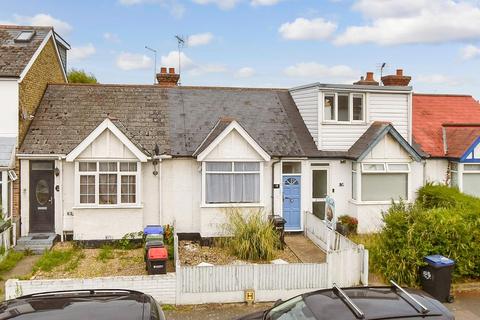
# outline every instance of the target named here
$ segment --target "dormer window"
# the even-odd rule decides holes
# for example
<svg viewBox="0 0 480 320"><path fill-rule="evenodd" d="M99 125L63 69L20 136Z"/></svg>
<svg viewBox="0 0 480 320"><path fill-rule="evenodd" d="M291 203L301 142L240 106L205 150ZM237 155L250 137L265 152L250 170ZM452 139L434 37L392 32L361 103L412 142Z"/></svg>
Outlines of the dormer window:
<svg viewBox="0 0 480 320"><path fill-rule="evenodd" d="M22 30L24 31L20 31L20 32L17 36L14 41L17 42L29 42L35 34L35 31L33 30Z"/></svg>
<svg viewBox="0 0 480 320"><path fill-rule="evenodd" d="M335 122L346 123L365 122L365 95L362 93L345 93L324 93L324 102L323 106L324 112L324 122Z"/></svg>

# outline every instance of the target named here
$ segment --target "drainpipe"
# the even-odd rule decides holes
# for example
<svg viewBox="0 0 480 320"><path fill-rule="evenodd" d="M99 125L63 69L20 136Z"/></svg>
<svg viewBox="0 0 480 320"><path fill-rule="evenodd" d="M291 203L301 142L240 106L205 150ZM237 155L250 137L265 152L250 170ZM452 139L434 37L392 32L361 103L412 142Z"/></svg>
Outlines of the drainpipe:
<svg viewBox="0 0 480 320"><path fill-rule="evenodd" d="M281 162L281 157L277 159L279 160L273 162L272 164L271 181L272 194L271 195L271 216L274 216L274 192L275 190L274 185L274 181L275 173L274 175L275 169L275 165Z"/></svg>
<svg viewBox="0 0 480 320"><path fill-rule="evenodd" d="M158 190L157 205L158 207L157 224L162 224L162 220L163 212L162 208L163 204L163 196L161 183L162 169L162 160L168 159L172 159L172 156L168 155L160 155L152 157L153 161L157 161L158 169L157 178L158 176L157 184Z"/></svg>

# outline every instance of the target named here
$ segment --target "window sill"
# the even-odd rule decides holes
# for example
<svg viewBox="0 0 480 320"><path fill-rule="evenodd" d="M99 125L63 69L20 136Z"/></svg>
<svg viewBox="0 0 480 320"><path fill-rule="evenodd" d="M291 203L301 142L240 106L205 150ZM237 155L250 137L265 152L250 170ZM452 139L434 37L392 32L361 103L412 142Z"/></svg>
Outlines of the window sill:
<svg viewBox="0 0 480 320"><path fill-rule="evenodd" d="M77 205L72 208L73 210L92 209L143 209L144 206L142 205L128 205L124 204L122 205Z"/></svg>
<svg viewBox="0 0 480 320"><path fill-rule="evenodd" d="M217 203L211 204L205 203L201 205L201 208L241 208L264 207L264 203Z"/></svg>
<svg viewBox="0 0 480 320"><path fill-rule="evenodd" d="M392 202L391 200L385 201L360 201L351 199L350 198L349 203L356 205L361 205L359 206L366 205L388 205L392 204ZM401 200L408 203L410 202L410 200L406 199ZM394 203L400 203L400 200L395 200Z"/></svg>
<svg viewBox="0 0 480 320"><path fill-rule="evenodd" d="M363 121L351 121L353 122L347 121L344 122L340 121L324 121L320 124L325 125L366 125L367 123Z"/></svg>

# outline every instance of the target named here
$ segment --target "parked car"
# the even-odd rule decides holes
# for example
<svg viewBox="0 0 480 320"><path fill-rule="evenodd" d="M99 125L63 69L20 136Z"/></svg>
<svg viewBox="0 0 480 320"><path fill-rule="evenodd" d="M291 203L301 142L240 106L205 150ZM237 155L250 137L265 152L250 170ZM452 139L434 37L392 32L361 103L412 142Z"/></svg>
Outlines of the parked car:
<svg viewBox="0 0 480 320"><path fill-rule="evenodd" d="M55 319L84 320L96 319L101 320L164 320L165 317L159 304L149 295L136 291L128 290L103 289L99 290L78 290L49 292L26 295L0 303L0 319L9 319L22 320L29 319L42 320L47 319L51 320Z"/></svg>
<svg viewBox="0 0 480 320"><path fill-rule="evenodd" d="M278 300L271 309L250 314L242 317L237 320L279 320L296 319L321 320L378 319L419 319L446 320L455 319L448 309L439 302L423 292L416 290L406 290L393 283L393 286L371 287L356 287L341 289L335 286L331 289L321 290L297 296L287 301Z"/></svg>

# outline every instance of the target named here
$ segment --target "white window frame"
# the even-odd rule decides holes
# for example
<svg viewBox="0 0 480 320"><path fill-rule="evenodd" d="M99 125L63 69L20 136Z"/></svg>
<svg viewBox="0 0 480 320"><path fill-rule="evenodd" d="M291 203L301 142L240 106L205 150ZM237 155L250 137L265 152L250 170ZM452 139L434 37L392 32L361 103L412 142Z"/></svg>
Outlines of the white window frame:
<svg viewBox="0 0 480 320"><path fill-rule="evenodd" d="M75 161L75 208L130 208L141 207L141 162L133 160L119 160L115 159L101 160L94 159L90 160L83 160L79 161ZM99 178L100 174L117 174L117 204L99 204ZM85 175L95 176L95 203L80 203L80 176ZM136 203L121 203L121 176L136 176L135 180L136 184L135 188L136 196ZM78 165L82 162L96 162L96 171L89 171L81 172ZM107 163L110 162L117 162L117 170L108 172L100 171L100 163ZM137 167L137 172L129 171L120 171L120 163L136 163Z"/></svg>
<svg viewBox="0 0 480 320"><path fill-rule="evenodd" d="M1 211L0 209L1 216L3 219L7 219L11 217L12 205L11 197L10 199L8 194L13 195L12 190L12 183L10 183L10 180L8 174L8 170L3 170L5 171L0 171L1 180L0 183L2 186L0 196L2 198L2 202ZM2 205L7 204L6 206Z"/></svg>
<svg viewBox="0 0 480 320"><path fill-rule="evenodd" d="M353 176L353 172L356 171L356 180L357 186L356 199L353 198L353 192L350 201L355 204L364 204L368 205L373 204L390 204L392 200L362 200L362 179L364 174L384 174L388 173L397 174L407 174L407 193L406 191L407 198L402 200L409 202L411 201L411 177L410 173L411 171L411 167L410 163L406 162L367 162L357 163L353 162L356 166L356 170L352 169L352 178ZM384 169L385 170L373 170L365 169L365 165L369 165L370 164L382 164ZM396 164L403 165L407 165L407 170L393 170L389 169L389 165L394 165ZM394 202L398 202L400 200L394 200ZM351 190L353 191L353 185Z"/></svg>
<svg viewBox="0 0 480 320"><path fill-rule="evenodd" d="M470 165L480 165L480 163L474 162L471 162L467 163L457 163L457 172L458 176L457 180L458 184L458 187L461 192L464 192L464 185L463 181L464 179L464 175L472 174L476 174L480 173L480 170L465 170L465 167L467 167Z"/></svg>
<svg viewBox="0 0 480 320"><path fill-rule="evenodd" d="M264 166L265 162L257 160L242 160L240 159L236 160L232 160L216 160L202 161L202 202L201 207L223 208L236 207L264 207L263 199L264 181ZM221 203L206 203L206 176L207 172L206 170L206 166L208 162L221 162L232 163L232 174L234 171L234 162L252 162L259 163L259 172L247 171L241 173L259 173L260 175L259 180L260 178L259 197L260 201L256 203L235 203L231 202ZM209 173L216 173L215 171L209 171ZM224 171L223 171L217 173L221 173L229 173Z"/></svg>
<svg viewBox="0 0 480 320"><path fill-rule="evenodd" d="M324 92L322 95L322 107L323 123L332 124L361 124L366 123L366 113L367 115L366 108L367 104L366 103L366 94L361 92L347 92L340 91L338 92ZM338 95L347 95L349 96L348 100L348 104L349 120L343 121L338 120ZM355 95L362 96L362 116L363 120L353 120L353 98ZM335 119L331 120L332 119L326 119L325 112L325 98L329 96L334 96L334 107Z"/></svg>

